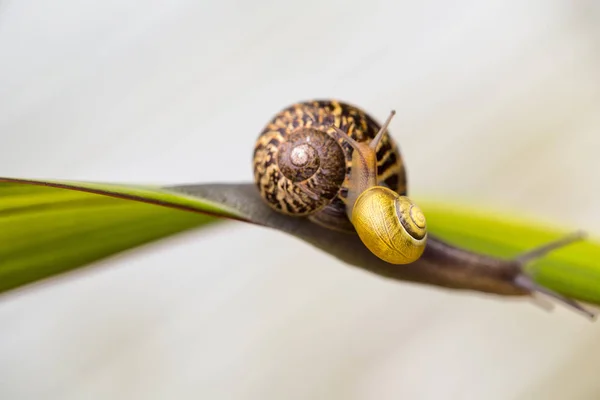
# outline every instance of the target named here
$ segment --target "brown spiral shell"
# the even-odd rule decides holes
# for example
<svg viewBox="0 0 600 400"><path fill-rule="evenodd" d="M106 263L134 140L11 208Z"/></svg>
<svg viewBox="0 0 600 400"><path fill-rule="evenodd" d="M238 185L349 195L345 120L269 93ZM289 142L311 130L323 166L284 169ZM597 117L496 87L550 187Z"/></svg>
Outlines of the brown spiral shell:
<svg viewBox="0 0 600 400"><path fill-rule="evenodd" d="M262 195L272 207L283 213L301 216L311 214L325 207L337 194L345 178L345 156L343 150L336 141L325 132L310 128L303 127L293 131L287 135L285 141L281 142L274 138L270 139L265 146L258 148L255 154L255 159L262 162L255 162L255 174Z"/></svg>
<svg viewBox="0 0 600 400"><path fill-rule="evenodd" d="M367 114L354 106L333 100L316 100L298 103L284 109L274 116L258 137L254 151L254 178L263 199L274 209L285 214L297 216L308 216L313 221L332 229L354 232L354 228L346 216L345 203L353 149L344 141L336 141L330 134L335 126L346 132L357 141L370 141L380 129L380 125ZM406 178L403 164L398 148L387 134L377 148L378 170L378 183L402 195L406 194Z"/></svg>

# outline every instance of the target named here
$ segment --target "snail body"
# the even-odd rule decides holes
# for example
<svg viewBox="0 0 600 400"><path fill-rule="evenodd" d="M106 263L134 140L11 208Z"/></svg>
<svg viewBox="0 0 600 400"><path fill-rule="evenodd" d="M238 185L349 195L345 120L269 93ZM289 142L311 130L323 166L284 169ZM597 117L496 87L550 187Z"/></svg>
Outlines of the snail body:
<svg viewBox="0 0 600 400"><path fill-rule="evenodd" d="M452 245L432 236L428 239L427 224L422 211L408 198L405 168L398 147L386 132L394 111L381 126L365 112L351 105L332 100L321 100L298 103L284 109L275 115L259 135L254 150L254 178L262 199L273 209L286 215L304 217L329 229L357 234L366 248L383 262L383 266L372 263L374 269L383 275L413 279L418 275L412 267L420 270L440 285L449 287L476 288L481 291L505 294L542 293L593 318L595 314L571 299L537 283L523 271L526 264L555 250L582 240L585 234L577 232L529 251L509 261L475 253ZM391 264L414 264L409 267L398 269L385 267ZM362 253L358 250L352 254L357 258Z"/></svg>
<svg viewBox="0 0 600 400"><path fill-rule="evenodd" d="M381 126L365 112L351 105L337 101L309 101L292 105L276 114L258 137L254 151L254 177L262 198L276 211L293 216L304 217L329 229L356 233L370 250L382 260L395 264L406 264L416 261L423 253L427 239L425 218L419 208L406 197L407 187L405 170L398 147L386 132L393 114Z"/></svg>

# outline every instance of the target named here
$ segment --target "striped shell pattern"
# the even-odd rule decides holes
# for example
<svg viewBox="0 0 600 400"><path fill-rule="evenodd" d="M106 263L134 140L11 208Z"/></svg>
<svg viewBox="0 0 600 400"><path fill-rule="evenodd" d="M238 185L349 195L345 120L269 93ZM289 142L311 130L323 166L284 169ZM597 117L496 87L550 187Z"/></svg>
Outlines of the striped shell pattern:
<svg viewBox="0 0 600 400"><path fill-rule="evenodd" d="M294 216L308 216L312 221L332 229L347 231L355 231L346 215L345 206L353 149L346 141L337 141L331 136L332 126L336 126L358 141L371 141L380 129L380 124L363 111L349 104L332 100L315 100L295 104L282 110L272 118L258 137L254 150L254 178L263 199L278 212ZM387 133L377 147L378 175L378 185L387 187L401 195L406 195L407 187L405 170L398 147Z"/></svg>

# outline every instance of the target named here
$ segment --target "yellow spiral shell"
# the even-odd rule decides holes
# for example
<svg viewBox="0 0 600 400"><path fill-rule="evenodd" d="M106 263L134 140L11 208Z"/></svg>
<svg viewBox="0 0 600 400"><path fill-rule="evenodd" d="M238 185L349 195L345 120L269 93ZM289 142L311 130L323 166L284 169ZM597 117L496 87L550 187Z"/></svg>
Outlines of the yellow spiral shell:
<svg viewBox="0 0 600 400"><path fill-rule="evenodd" d="M416 261L422 254L425 248L427 237L426 221L421 209L404 196L400 196L390 189L380 186L375 186L365 191L357 198L352 213L352 221L360 238L369 250L384 261L394 264L406 264Z"/></svg>

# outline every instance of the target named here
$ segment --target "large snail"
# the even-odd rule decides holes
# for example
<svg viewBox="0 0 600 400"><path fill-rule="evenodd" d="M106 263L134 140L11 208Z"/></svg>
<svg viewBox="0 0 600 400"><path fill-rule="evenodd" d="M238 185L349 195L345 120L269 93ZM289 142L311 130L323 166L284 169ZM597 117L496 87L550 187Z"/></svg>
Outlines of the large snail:
<svg viewBox="0 0 600 400"><path fill-rule="evenodd" d="M423 253L427 239L426 221L422 211L406 195L406 176L400 153L395 143L386 132L393 115L393 110L382 126L367 114L354 106L337 101L310 101L293 105L279 112L267 125L257 140L254 152L254 176L262 197L274 210L294 216L306 216L314 222L332 229L356 232L368 249L381 259L393 264L406 264L416 261Z"/></svg>
<svg viewBox="0 0 600 400"><path fill-rule="evenodd" d="M386 132L394 111L381 126L366 113L354 106L336 100L314 100L295 104L282 110L273 117L260 134L255 145L253 162L255 183L263 200L275 211L291 216L304 217L327 228L357 234L368 249L376 256L390 264L419 264L423 255L425 265L448 268L448 276L453 275L455 268L462 269L460 279L475 279L482 287L493 286L501 276L517 287L530 292L544 293L591 316L595 315L571 299L537 284L523 272L525 264L560 248L585 238L584 232L576 232L525 253L512 260L492 258L453 246L429 235L425 218L420 208L407 197L406 173L398 147ZM493 279L488 282L486 274L478 274L486 270ZM502 292L502 288L490 291Z"/></svg>

